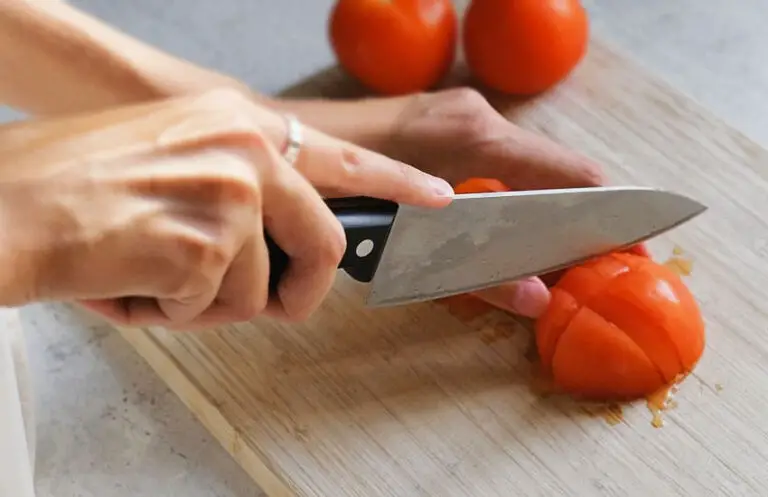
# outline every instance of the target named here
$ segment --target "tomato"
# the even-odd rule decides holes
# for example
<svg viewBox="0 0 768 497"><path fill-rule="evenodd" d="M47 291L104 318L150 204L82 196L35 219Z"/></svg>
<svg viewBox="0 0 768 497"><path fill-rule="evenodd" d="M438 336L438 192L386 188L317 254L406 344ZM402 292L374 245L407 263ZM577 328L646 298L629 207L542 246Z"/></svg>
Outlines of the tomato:
<svg viewBox="0 0 768 497"><path fill-rule="evenodd" d="M509 191L508 187L498 180L489 178L471 178L459 184L454 189L455 194L484 193Z"/></svg>
<svg viewBox="0 0 768 497"><path fill-rule="evenodd" d="M647 257L625 253L617 253L598 258L568 270L553 288L550 304L535 326L536 342L543 368L550 372L557 387L565 393L592 400L630 400L648 395L688 374L695 366L705 349L704 322L695 299L677 273Z"/></svg>
<svg viewBox="0 0 768 497"><path fill-rule="evenodd" d="M553 285L550 304L535 324L536 344L544 368L552 375L555 385L565 393L592 400L627 400L648 395L675 381L692 370L703 353L705 343L703 318L693 296L676 272L653 261L642 244L623 252L603 256L566 270L541 276ZM471 178L455 187L456 194L508 191L508 187L498 180L487 178Z"/></svg>
<svg viewBox="0 0 768 497"><path fill-rule="evenodd" d="M586 53L589 33L587 12L578 0L472 0L465 14L462 38L467 65L476 78L484 84L500 92L521 95L531 95L541 93L564 79L577 65Z"/></svg>
<svg viewBox="0 0 768 497"><path fill-rule="evenodd" d="M393 95L424 91L436 85L451 69L455 57L458 20L453 3L449 0L338 0L332 11L329 24L329 35L332 48L340 65L349 73L369 88L382 94Z"/></svg>

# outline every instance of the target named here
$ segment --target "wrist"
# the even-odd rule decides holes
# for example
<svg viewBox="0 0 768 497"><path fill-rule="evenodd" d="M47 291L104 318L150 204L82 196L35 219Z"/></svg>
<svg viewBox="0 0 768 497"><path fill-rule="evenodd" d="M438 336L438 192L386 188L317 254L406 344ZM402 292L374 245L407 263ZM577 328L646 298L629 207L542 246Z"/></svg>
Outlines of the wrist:
<svg viewBox="0 0 768 497"><path fill-rule="evenodd" d="M24 305L43 298L41 288L46 285L39 280L43 269L52 258L46 255L50 247L42 241L49 238L45 227L40 224L34 211L26 210L20 198L26 195L14 188L0 186L0 245L0 306L10 307Z"/></svg>

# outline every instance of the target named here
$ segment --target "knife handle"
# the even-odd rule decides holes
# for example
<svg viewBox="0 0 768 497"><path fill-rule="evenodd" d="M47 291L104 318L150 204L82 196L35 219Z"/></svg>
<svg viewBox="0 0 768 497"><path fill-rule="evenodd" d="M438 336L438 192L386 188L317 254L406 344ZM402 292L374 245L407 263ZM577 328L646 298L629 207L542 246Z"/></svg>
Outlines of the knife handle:
<svg viewBox="0 0 768 497"><path fill-rule="evenodd" d="M361 282L370 282L374 275L398 208L398 203L367 197L349 197L343 198L326 199L326 204L338 219L343 227L347 242L346 251L337 268L343 269L354 279ZM265 240L268 249L270 266L269 285L269 293L274 295L283 274L288 267L290 260L288 256L265 231Z"/></svg>

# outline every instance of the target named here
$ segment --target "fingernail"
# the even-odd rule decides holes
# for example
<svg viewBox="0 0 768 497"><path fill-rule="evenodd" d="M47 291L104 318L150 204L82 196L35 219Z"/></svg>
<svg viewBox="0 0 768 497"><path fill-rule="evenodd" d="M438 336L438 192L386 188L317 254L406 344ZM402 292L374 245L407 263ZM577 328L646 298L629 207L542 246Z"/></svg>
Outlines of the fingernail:
<svg viewBox="0 0 768 497"><path fill-rule="evenodd" d="M550 293L542 281L537 278L532 278L516 282L516 290L512 300L512 305L518 314L531 318L538 318L545 310L549 303L550 297Z"/></svg>
<svg viewBox="0 0 768 497"><path fill-rule="evenodd" d="M430 185L433 190L438 196L443 197L451 197L454 195L454 191L451 185L446 181L440 178L436 177L430 177Z"/></svg>

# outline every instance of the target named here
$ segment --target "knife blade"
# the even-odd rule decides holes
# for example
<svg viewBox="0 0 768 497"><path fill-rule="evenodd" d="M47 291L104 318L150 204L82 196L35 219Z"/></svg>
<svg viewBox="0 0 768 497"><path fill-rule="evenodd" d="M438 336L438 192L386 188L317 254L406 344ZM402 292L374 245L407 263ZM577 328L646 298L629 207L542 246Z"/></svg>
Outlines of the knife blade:
<svg viewBox="0 0 768 497"><path fill-rule="evenodd" d="M624 249L675 228L705 211L705 205L681 194L645 187L594 187L582 188L455 195L451 203L443 208L423 208L363 197L329 199L325 202L343 225L347 239L347 249L339 265L353 279L370 284L366 307L380 307L419 302L482 289L506 282L559 270L600 255ZM290 261L284 251L265 233L270 259L270 291L274 291Z"/></svg>

